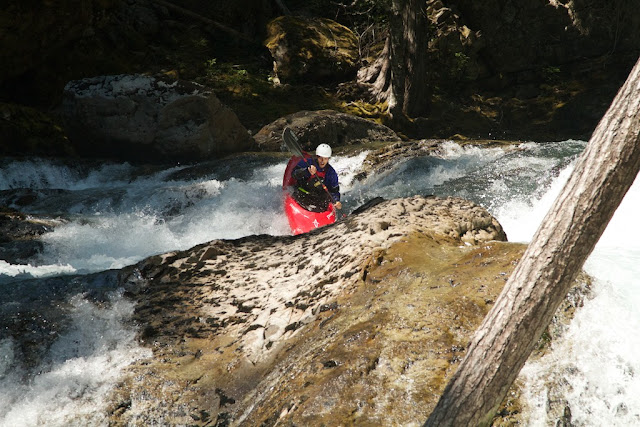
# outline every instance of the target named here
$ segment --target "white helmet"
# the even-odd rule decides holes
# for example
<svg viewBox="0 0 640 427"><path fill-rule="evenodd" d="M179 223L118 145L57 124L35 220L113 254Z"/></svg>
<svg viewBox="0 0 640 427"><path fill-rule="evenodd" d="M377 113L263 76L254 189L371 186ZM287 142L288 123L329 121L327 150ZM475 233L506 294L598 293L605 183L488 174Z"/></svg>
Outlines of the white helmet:
<svg viewBox="0 0 640 427"><path fill-rule="evenodd" d="M318 145L316 149L316 155L319 156L328 158L331 157L332 153L331 147L327 144L322 144Z"/></svg>

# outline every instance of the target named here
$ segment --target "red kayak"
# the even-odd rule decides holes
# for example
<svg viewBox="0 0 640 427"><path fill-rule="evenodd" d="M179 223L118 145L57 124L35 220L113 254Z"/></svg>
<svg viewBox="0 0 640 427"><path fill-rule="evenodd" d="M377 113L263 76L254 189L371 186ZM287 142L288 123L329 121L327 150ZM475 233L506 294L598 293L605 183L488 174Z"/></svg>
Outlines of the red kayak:
<svg viewBox="0 0 640 427"><path fill-rule="evenodd" d="M292 196L292 186L295 182L291 175L295 167L302 157L294 156L288 162L283 179L284 209L292 231L294 235L305 233L317 228L334 223L336 220L335 211L333 206L330 202L326 211L320 212L314 212L304 209ZM305 158L312 158L306 153L304 153Z"/></svg>

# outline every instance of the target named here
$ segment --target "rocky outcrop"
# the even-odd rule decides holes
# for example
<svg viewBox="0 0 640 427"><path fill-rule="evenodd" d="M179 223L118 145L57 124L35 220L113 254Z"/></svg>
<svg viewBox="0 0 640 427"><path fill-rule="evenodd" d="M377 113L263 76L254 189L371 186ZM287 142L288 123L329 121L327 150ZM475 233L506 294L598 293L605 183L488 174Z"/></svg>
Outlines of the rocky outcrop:
<svg viewBox="0 0 640 427"><path fill-rule="evenodd" d="M390 128L370 120L332 110L321 110L317 111L301 111L281 118L263 127L253 138L262 151L286 151L282 138L282 133L285 127L290 127L298 137L301 147L307 151L312 152L319 143L326 143L334 147L371 143L400 141L400 137Z"/></svg>
<svg viewBox="0 0 640 427"><path fill-rule="evenodd" d="M173 423L248 423L254 425L281 417L296 424L319 422L334 413L346 423L360 410L362 423L422 416L429 407L422 400L434 401L450 363L460 357L476 321L467 321L467 313L480 321L517 258L507 247L493 242L506 238L499 223L481 207L457 198L416 197L383 202L336 224L301 236L255 236L233 241L214 241L186 251L155 256L123 271L121 282L137 302L135 321L141 325L141 340L155 350L154 358L137 363L113 397L112 420L115 424L142 423L158 418ZM434 368L436 388L409 385ZM401 380L404 375L408 382L390 394L382 389ZM452 308L444 309L438 301L445 292ZM400 352L398 344L407 349L417 342L421 351ZM426 331L434 331L431 339L441 344L431 350ZM310 395L292 397L293 388L310 391ZM465 293L456 294L462 288L480 293L472 298ZM370 412L376 394L380 392L380 405ZM375 381L381 388L363 389L368 381ZM430 355L438 360L435 366L422 357ZM409 399L394 409L388 406L405 398ZM401 312L395 313L394 301L402 306ZM480 265L493 265L493 269L483 271ZM446 311L447 317L430 317ZM409 278L419 281L408 286Z"/></svg>
<svg viewBox="0 0 640 427"><path fill-rule="evenodd" d="M66 86L62 108L67 133L77 152L85 156L156 162L197 161L221 157L226 154L249 150L253 142L233 111L221 104L212 90L195 83L171 79L165 76L118 75L114 76L102 76L69 82Z"/></svg>
<svg viewBox="0 0 640 427"><path fill-rule="evenodd" d="M323 18L308 18L297 16L281 16L270 22L267 26L267 39L265 43L274 60L274 72L279 82L284 83L321 83L329 81L340 81L349 80L355 77L359 57L357 37L350 29L332 20Z"/></svg>
<svg viewBox="0 0 640 427"><path fill-rule="evenodd" d="M369 151L358 173L355 177L356 180L363 180L373 174L380 174L390 169L395 167L400 163L409 159L426 155L437 156L441 156L443 146L445 141L439 140L430 140L417 140L401 141L389 144L379 148L374 148ZM470 141L456 141L456 144L461 146L470 145L484 148L497 146L508 147L512 147L517 146L521 142L491 140L474 140Z"/></svg>

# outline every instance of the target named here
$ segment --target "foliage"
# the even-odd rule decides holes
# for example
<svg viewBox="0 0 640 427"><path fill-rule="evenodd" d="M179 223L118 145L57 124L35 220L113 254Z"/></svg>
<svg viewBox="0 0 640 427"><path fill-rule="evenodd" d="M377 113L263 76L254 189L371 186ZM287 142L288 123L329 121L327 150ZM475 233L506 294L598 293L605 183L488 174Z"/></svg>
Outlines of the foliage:
<svg viewBox="0 0 640 427"><path fill-rule="evenodd" d="M543 80L548 83L554 83L559 81L560 77L561 70L559 67L555 66L547 66L542 68L542 70Z"/></svg>
<svg viewBox="0 0 640 427"><path fill-rule="evenodd" d="M251 77L246 69L242 68L242 66L225 63L218 65L216 57L205 61L205 72L207 77L211 79L216 79L223 82L228 87L244 88L245 90L251 83Z"/></svg>
<svg viewBox="0 0 640 427"><path fill-rule="evenodd" d="M454 55L455 58L454 63L454 67L455 75L460 79L464 75L465 71L470 59L465 53L461 52L455 52Z"/></svg>
<svg viewBox="0 0 640 427"><path fill-rule="evenodd" d="M243 64L236 64L219 60L211 57L203 62L204 73L200 76L194 79L199 83L214 89L217 97L226 105L233 109L245 127L254 133L258 131L265 125L281 117L301 110L334 109L341 112L343 108L338 99L321 88L309 86L274 85L271 79L270 71L251 63Z"/></svg>

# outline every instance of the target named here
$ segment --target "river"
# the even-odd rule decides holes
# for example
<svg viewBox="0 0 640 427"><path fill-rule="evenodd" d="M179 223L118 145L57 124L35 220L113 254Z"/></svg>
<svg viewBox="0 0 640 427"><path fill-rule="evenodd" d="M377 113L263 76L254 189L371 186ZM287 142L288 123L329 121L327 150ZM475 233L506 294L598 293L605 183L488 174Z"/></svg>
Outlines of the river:
<svg viewBox="0 0 640 427"><path fill-rule="evenodd" d="M151 255L189 247L214 239L232 239L255 234L288 235L289 229L280 204L280 188L286 157L249 155L191 166L139 167L127 164L65 163L46 160L3 160L0 164L0 205L8 205L24 212L63 218L65 222L44 237L43 252L27 264L14 265L0 259L0 326L0 394L0 426L104 425L104 399L128 363L148 356L150 351L137 345L134 328L129 322L134 306L115 285L115 271ZM640 336L636 333L640 315L640 242L634 233L640 201L640 188L634 184L584 268L595 278L593 298L586 301L562 339L542 362L528 363L524 369L527 426L556 425L546 414L547 380L554 377L569 382L565 398L571 408L573 424L587 426L640 424L640 358ZM337 156L331 160L340 177L345 214L374 197L394 198L423 194L462 196L486 207L503 225L510 241L528 242L568 177L586 142L573 140L549 143L523 143L514 148L464 148L452 142L444 143L436 156L426 156L400 162L389 170L358 182L354 179L367 153L346 157ZM20 338L9 332L6 325L21 329ZM35 349L37 357L24 353Z"/></svg>

